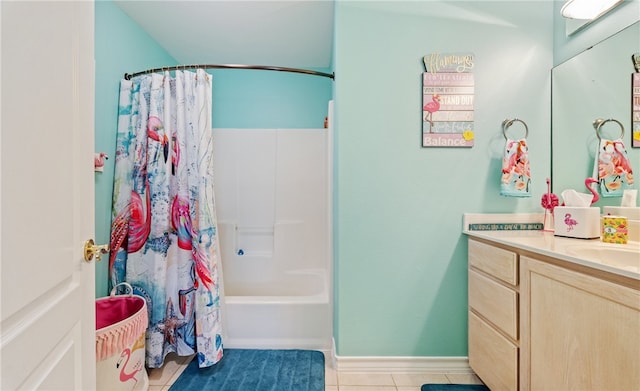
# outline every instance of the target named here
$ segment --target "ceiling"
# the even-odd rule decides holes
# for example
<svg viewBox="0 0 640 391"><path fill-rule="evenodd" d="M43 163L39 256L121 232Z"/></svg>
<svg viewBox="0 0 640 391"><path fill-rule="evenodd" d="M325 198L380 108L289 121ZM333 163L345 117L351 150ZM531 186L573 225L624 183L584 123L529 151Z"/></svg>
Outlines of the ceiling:
<svg viewBox="0 0 640 391"><path fill-rule="evenodd" d="M334 2L330 0L292 0L280 1L258 0L247 1L243 0L160 0L144 1L114 0L117 5L168 52L180 64L238 64L312 68L316 67L327 68L331 65L333 30L333 16Z"/></svg>

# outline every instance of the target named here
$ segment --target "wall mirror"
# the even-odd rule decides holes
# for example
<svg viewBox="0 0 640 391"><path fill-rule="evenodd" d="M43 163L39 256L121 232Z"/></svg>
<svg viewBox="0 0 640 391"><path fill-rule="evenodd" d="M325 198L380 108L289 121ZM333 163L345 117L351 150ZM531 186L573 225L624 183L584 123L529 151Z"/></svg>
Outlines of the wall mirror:
<svg viewBox="0 0 640 391"><path fill-rule="evenodd" d="M638 188L640 177L640 148L631 148L631 94L631 76L634 71L632 55L640 51L640 21L635 23L557 66L552 69L552 96L551 169L553 192L559 196L564 189L575 189L580 192L587 193L584 183L585 179L592 176L598 141L593 122L597 118L615 118L623 124L625 132L623 138L635 175L634 188ZM618 138L620 130L618 126L603 127L603 137ZM602 198L595 206L620 205L620 198Z"/></svg>

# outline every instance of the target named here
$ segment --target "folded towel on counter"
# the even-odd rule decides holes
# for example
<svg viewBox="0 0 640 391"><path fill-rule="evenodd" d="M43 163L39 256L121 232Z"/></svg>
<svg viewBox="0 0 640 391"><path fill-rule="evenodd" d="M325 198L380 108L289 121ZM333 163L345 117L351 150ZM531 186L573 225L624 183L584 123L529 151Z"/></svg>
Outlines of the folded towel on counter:
<svg viewBox="0 0 640 391"><path fill-rule="evenodd" d="M531 197L530 189L531 185L530 163L528 157L528 149L526 139L517 140L507 139L503 159L502 167L501 188L500 193L503 196L518 197Z"/></svg>
<svg viewBox="0 0 640 391"><path fill-rule="evenodd" d="M633 175L631 165L627 156L627 152L622 139L611 140L601 139L599 145L595 158L593 177L598 179L601 197L622 197L623 193L625 189L630 189L633 184Z"/></svg>

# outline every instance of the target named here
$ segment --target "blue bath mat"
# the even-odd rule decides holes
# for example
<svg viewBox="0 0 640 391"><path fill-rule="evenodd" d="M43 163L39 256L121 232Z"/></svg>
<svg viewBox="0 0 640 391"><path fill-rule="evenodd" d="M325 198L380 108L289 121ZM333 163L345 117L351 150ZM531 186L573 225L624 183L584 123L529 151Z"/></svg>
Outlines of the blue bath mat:
<svg viewBox="0 0 640 391"><path fill-rule="evenodd" d="M421 386L421 391L490 391L490 389L484 385L472 384L425 384Z"/></svg>
<svg viewBox="0 0 640 391"><path fill-rule="evenodd" d="M191 362L171 387L169 391L198 391L205 390L228 391L263 391L267 390L280 391L324 391L325 381L324 367L325 367L323 352L308 350L264 350L242 349L224 349L224 357L220 362L208 368L198 369L197 360Z"/></svg>

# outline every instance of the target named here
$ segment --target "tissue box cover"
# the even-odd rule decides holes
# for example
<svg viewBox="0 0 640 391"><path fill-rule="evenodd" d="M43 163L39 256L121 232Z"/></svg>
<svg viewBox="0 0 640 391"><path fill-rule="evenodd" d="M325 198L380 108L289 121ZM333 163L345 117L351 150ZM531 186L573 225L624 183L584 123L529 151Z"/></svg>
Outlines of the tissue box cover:
<svg viewBox="0 0 640 391"><path fill-rule="evenodd" d="M554 208L554 235L568 237L590 239L600 237L600 209L597 207L565 207L559 206Z"/></svg>
<svg viewBox="0 0 640 391"><path fill-rule="evenodd" d="M626 244L628 240L628 218L621 216L603 216L602 233L602 241L604 242L611 243Z"/></svg>

